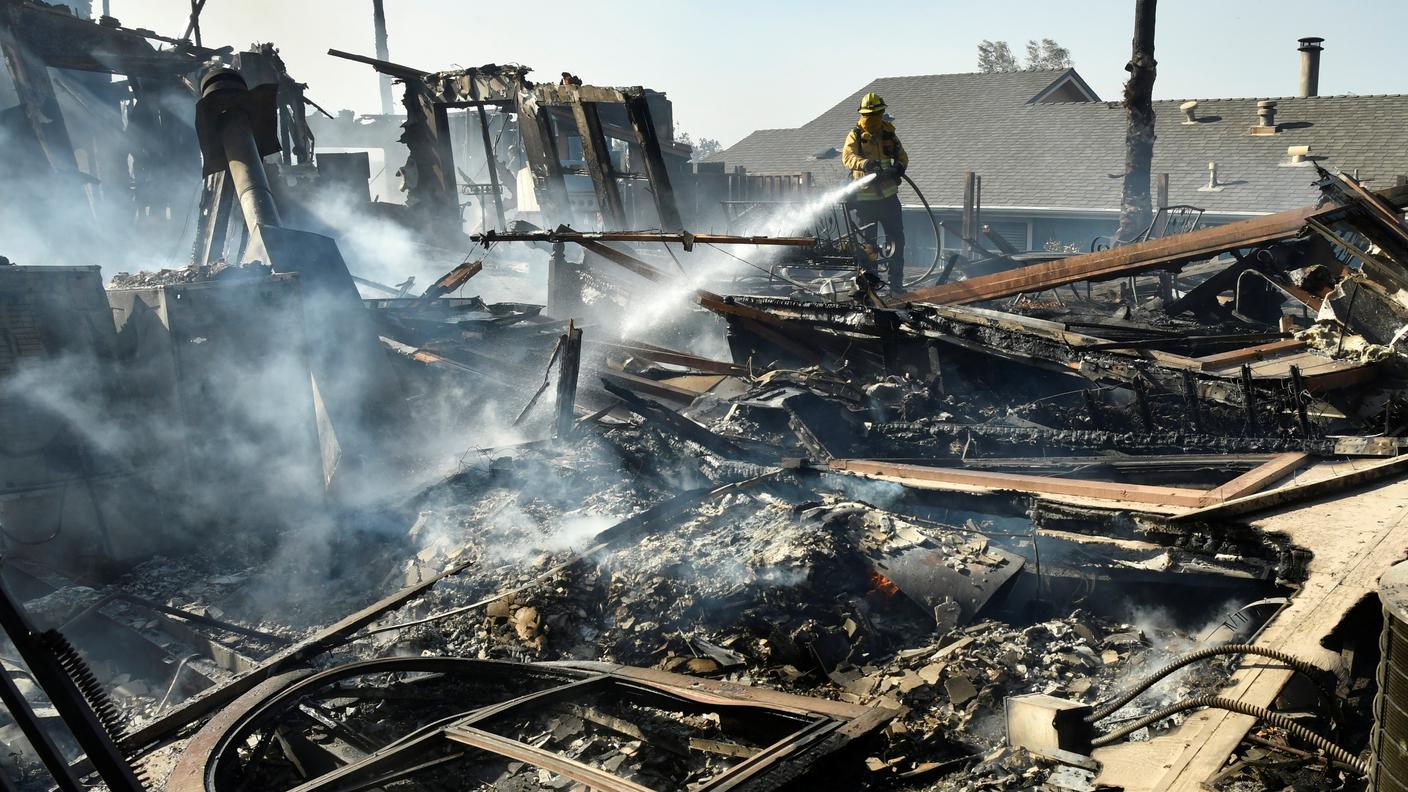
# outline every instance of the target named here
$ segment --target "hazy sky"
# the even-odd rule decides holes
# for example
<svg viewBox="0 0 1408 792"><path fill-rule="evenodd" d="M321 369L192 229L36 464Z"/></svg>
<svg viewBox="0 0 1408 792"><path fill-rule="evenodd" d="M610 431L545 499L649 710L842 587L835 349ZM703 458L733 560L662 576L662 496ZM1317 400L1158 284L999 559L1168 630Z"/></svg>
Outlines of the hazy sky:
<svg viewBox="0 0 1408 792"><path fill-rule="evenodd" d="M731 144L754 129L799 126L875 77L975 71L978 40L1008 40L1019 55L1028 39L1050 37L1071 50L1076 68L1103 99L1119 100L1132 32L1133 0L951 2L947 0L815 0L811 2L640 0L497 2L433 0L386 0L391 60L430 71L489 63L519 63L533 67L542 81L569 69L594 85L642 85L665 92L673 99L679 129ZM1297 38L1314 35L1325 37L1320 93L1408 93L1408 76L1396 66L1408 15L1405 0L1163 0L1158 14L1156 99L1295 95L1298 77ZM325 55L327 48L374 54L370 0L208 0L201 24L205 42L245 46L257 40L277 43L296 78L310 85L309 95L325 108L377 112L380 103L372 69ZM112 13L126 24L178 37L185 28L189 0L110 0Z"/></svg>

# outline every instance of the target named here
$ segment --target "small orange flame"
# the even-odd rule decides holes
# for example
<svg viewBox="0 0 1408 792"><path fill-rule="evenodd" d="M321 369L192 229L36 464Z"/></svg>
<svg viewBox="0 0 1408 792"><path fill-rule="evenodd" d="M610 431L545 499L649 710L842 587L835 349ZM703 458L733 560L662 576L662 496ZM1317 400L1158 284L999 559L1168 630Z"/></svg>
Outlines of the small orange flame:
<svg viewBox="0 0 1408 792"><path fill-rule="evenodd" d="M870 578L873 591L884 595L885 598L892 598L900 594L900 588L891 580L882 574L878 570L870 569Z"/></svg>

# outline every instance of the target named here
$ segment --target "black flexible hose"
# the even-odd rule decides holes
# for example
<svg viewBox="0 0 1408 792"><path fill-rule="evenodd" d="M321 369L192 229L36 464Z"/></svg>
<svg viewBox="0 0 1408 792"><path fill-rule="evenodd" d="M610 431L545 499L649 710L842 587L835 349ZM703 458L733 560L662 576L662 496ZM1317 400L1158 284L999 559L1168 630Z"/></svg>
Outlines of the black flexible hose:
<svg viewBox="0 0 1408 792"><path fill-rule="evenodd" d="M1350 768L1362 775L1368 776L1368 764L1347 750L1301 725L1288 716L1236 700L1212 696L1204 696L1171 705L1092 741L1092 747L1097 748L1109 745L1127 736L1131 733L1171 715L1191 709L1208 707L1222 709L1260 719L1289 733L1294 737L1319 749L1329 758Z"/></svg>
<svg viewBox="0 0 1408 792"><path fill-rule="evenodd" d="M912 188L924 206L934 232L935 246L934 258L929 267L924 274L910 280L905 281L903 285L907 288L928 278L938 266L942 256L941 235L939 225L927 200L918 186L907 174L902 174L901 178Z"/></svg>
<svg viewBox="0 0 1408 792"><path fill-rule="evenodd" d="M1247 644L1227 644L1197 650L1181 656L1159 669L1139 683L1105 703L1098 706L1085 720L1092 723L1102 720L1121 708L1158 682L1176 671L1195 662L1219 655L1234 654L1256 655L1276 660L1303 674L1318 687L1330 702L1335 701L1334 693L1322 683L1323 670L1290 654L1276 650Z"/></svg>

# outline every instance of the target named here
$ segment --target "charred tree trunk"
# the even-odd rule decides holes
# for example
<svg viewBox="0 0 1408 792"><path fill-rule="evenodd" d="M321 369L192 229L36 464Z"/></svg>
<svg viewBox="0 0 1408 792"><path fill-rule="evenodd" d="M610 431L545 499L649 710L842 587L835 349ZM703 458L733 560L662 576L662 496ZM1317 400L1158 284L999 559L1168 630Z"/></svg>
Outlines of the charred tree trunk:
<svg viewBox="0 0 1408 792"><path fill-rule="evenodd" d="M1132 241L1152 222L1153 216L1150 182L1155 131L1155 116L1152 104L1152 91L1156 73L1154 50L1156 0L1136 0L1135 29L1131 59L1125 69L1131 73L1124 90L1124 103L1127 113L1126 158L1118 238L1122 243Z"/></svg>

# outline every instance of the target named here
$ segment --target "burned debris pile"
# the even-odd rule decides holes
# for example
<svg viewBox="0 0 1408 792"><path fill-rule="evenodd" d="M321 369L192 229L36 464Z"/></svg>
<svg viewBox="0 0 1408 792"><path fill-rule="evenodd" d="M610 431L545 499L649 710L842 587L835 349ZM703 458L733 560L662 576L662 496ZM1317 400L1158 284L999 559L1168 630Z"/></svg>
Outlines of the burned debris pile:
<svg viewBox="0 0 1408 792"><path fill-rule="evenodd" d="M1310 511L1403 478L1408 431L1408 187L1371 190L1351 175L1315 168L1321 204L1199 229L1201 211L1161 212L1141 241L1091 251L1022 251L965 227L963 250L890 293L875 274L886 255L850 221L845 183L797 206L717 200L720 172L690 166L665 94L643 88L533 82L528 67L493 65L436 72L335 50L401 85L405 115L320 124L347 150L395 126L403 202L381 201L369 155L319 149L308 96L271 44L208 49L194 31L178 40L28 0L0 0L0 47L28 110L15 127L43 154L31 220L78 195L93 214L136 213L79 267L0 258L0 665L0 788L202 791L416 789L1140 789L1130 778L1188 745L1205 752L1211 788L1359 789L1386 752L1380 614L1369 595L1401 504L1345 505L1343 517ZM69 103L81 87L106 111L88 117ZM70 139L80 117L95 151ZM1249 518L1280 511L1274 529ZM77 170L78 150L103 162Z"/></svg>

